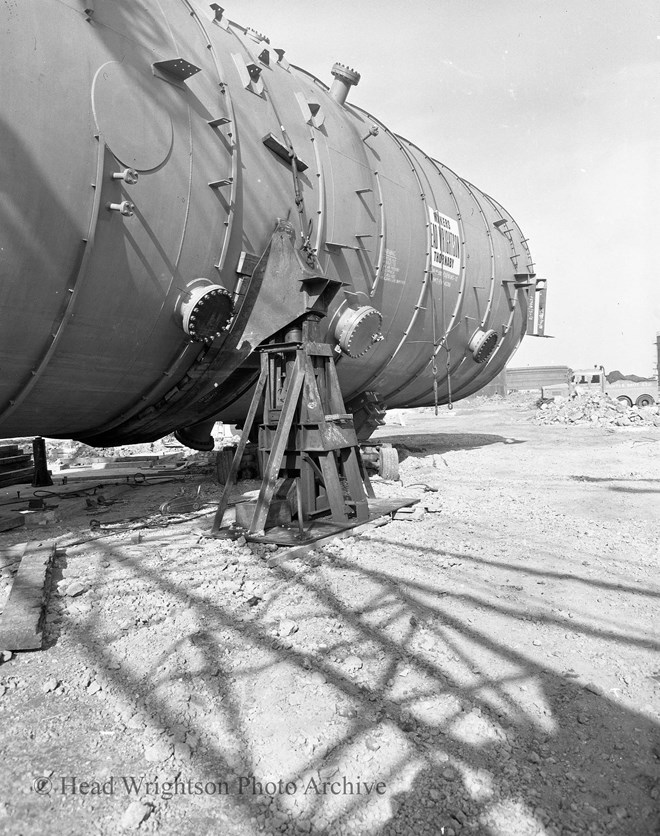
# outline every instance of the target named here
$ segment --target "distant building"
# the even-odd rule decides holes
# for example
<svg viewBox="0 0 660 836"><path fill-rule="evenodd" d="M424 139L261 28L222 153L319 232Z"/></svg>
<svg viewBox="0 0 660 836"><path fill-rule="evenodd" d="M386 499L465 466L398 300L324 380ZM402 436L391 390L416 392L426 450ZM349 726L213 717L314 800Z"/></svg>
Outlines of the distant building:
<svg viewBox="0 0 660 836"><path fill-rule="evenodd" d="M471 397L482 396L490 397L495 396L505 397L507 393L506 376L506 372L502 371L488 384L484 387L483 387Z"/></svg>
<svg viewBox="0 0 660 836"><path fill-rule="evenodd" d="M508 368L503 372L507 392L518 391L540 391L544 387L568 382L572 370L566 366L537 366L533 367Z"/></svg>

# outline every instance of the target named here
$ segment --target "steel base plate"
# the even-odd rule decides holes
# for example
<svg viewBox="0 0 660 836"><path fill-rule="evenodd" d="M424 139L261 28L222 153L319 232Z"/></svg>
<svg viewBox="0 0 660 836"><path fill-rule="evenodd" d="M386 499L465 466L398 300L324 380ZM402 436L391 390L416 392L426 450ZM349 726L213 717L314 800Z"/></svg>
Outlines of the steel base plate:
<svg viewBox="0 0 660 836"><path fill-rule="evenodd" d="M367 520L360 520L354 519L347 523L336 523L326 517L307 522L303 535L294 523L289 527L274 527L267 530L264 535L245 534L246 539L251 542L284 546L303 546L334 537L356 528L367 525L377 519L393 514L401 508L410 506L419 502L419 498L405 497L400 497L389 499L369 499L369 516Z"/></svg>

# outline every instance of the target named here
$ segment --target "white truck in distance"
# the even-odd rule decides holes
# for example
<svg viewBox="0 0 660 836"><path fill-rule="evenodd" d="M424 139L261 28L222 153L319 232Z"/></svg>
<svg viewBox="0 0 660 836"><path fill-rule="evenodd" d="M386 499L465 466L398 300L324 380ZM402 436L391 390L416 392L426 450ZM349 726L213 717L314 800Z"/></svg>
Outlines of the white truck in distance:
<svg viewBox="0 0 660 836"><path fill-rule="evenodd" d="M650 406L660 402L660 395L657 378L649 381L637 382L623 379L612 383L608 382L603 366L595 366L589 369L579 369L572 371L566 383L551 385L542 388L542 398L547 399L558 397L568 397L577 393L599 392L604 393L628 406L635 405L639 407Z"/></svg>

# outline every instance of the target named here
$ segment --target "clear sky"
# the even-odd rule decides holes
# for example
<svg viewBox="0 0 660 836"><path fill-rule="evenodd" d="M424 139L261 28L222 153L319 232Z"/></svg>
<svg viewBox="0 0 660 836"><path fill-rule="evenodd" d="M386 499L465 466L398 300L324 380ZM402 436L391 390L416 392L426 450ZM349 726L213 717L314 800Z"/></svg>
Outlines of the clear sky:
<svg viewBox="0 0 660 836"><path fill-rule="evenodd" d="M272 46L286 49L288 59L331 84L331 65L337 60L358 70L363 77L350 99L501 202L514 216L528 238L539 276L548 279L547 331L555 340L526 338L510 365L565 364L574 368L602 364L608 369L649 376L655 370L655 336L660 329L660 42L660 0L498 0L282 0L224 0L227 17L269 36Z"/></svg>

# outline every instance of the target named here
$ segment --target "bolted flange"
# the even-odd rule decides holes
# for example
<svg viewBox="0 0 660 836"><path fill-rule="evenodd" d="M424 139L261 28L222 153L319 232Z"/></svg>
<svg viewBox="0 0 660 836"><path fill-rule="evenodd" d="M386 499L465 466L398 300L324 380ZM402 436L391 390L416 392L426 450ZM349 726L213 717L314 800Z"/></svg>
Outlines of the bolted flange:
<svg viewBox="0 0 660 836"><path fill-rule="evenodd" d="M345 102L349 91L351 87L358 84L360 80L360 74L355 70L337 62L332 67L332 73L334 80L329 92L330 96L342 106Z"/></svg>
<svg viewBox="0 0 660 836"><path fill-rule="evenodd" d="M498 343L498 335L493 329L485 331L478 329L471 337L468 347L471 352L475 361L480 364L486 362L493 353Z"/></svg>
<svg viewBox="0 0 660 836"><path fill-rule="evenodd" d="M197 279L189 284L187 288L177 301L176 311L184 331L191 339L201 342L208 342L220 336L229 328L234 312L232 295L222 287L206 279Z"/></svg>
<svg viewBox="0 0 660 836"><path fill-rule="evenodd" d="M363 355L376 343L385 339L380 332L382 321L382 315L373 307L366 305L356 309L348 308L342 313L334 329L334 335L342 352L352 358L357 358Z"/></svg>

